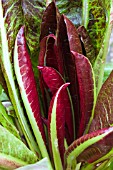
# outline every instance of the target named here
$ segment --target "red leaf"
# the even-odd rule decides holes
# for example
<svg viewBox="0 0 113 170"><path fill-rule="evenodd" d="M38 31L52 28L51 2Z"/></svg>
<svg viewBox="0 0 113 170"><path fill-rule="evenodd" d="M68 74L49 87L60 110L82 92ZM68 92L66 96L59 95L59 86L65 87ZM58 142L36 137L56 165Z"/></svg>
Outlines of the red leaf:
<svg viewBox="0 0 113 170"><path fill-rule="evenodd" d="M60 74L54 69L50 67L42 67L38 66L38 69L41 70L41 71L44 81L50 90L53 96L54 94L55 96L55 94L60 87L64 84L64 81ZM69 145L73 140L74 138L73 125L72 112L69 96L67 89L64 93L65 95L65 99L63 104L65 105L65 109L64 107L65 112L65 116L66 132L66 136L69 136L67 137L68 143Z"/></svg>
<svg viewBox="0 0 113 170"><path fill-rule="evenodd" d="M67 90L66 91L66 87L67 87L69 83L66 83L61 86L53 97L50 104L48 119L48 127L50 140L51 142L52 150L54 150L54 146L55 148L56 146L59 150L63 166L64 164L64 154L65 150L64 146L65 130L65 94ZM52 125L55 121L56 125L54 125L54 128ZM53 152L53 158L54 156L54 151ZM55 133L56 135L56 136L54 135ZM56 130L55 128L56 126ZM54 142L53 140L54 138ZM58 139L58 143L57 142ZM58 146L56 145L58 144Z"/></svg>
<svg viewBox="0 0 113 170"><path fill-rule="evenodd" d="M48 36L50 34L55 34L56 33L57 25L56 11L56 7L54 2L51 2L46 9L43 15L42 19L41 30L40 41L46 36Z"/></svg>
<svg viewBox="0 0 113 170"><path fill-rule="evenodd" d="M17 38L17 46L18 58L18 62L20 70L20 73L22 78L23 84L27 98L29 102L28 104L30 105L33 115L36 121L40 131L42 135L43 140L45 141L45 135L42 120L41 118L40 105L38 97L38 95L35 81L34 74L32 69L32 65L31 63L29 54L27 49L26 42L24 34L24 27L21 27L21 28L18 33ZM21 89L21 86L20 87Z"/></svg>
<svg viewBox="0 0 113 170"><path fill-rule="evenodd" d="M78 33L77 32L76 28L72 22L64 15L62 16L64 16L64 20L66 25L68 38L69 43L70 47L70 50L73 51L77 52L82 54L82 48Z"/></svg>
<svg viewBox="0 0 113 170"><path fill-rule="evenodd" d="M94 87L93 74L91 65L89 61L86 57L81 54L74 52L73 53L72 51L75 62L77 75L79 89L80 103L80 121L78 133L78 137L82 136L87 125L91 116L92 111L94 102Z"/></svg>
<svg viewBox="0 0 113 170"><path fill-rule="evenodd" d="M79 121L80 114L79 97L78 82L76 72L75 63L72 57L72 55L70 51L70 48L68 38L67 32L66 25L64 21L64 16L62 15L59 22L58 29L57 42L58 46L58 50L60 58L63 60L64 67L65 71L65 75L64 77L65 81L70 82L70 86L69 88L72 99L75 115L75 122L76 128L76 132L78 131L79 123L80 119Z"/></svg>

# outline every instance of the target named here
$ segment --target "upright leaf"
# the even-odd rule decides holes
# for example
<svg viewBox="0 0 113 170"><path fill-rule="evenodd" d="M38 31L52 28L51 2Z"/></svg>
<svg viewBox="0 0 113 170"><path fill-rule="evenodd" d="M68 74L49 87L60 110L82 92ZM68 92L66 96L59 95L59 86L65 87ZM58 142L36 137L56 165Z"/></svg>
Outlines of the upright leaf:
<svg viewBox="0 0 113 170"><path fill-rule="evenodd" d="M77 75L79 89L80 103L80 119L78 131L78 137L82 136L85 130L91 116L93 108L95 95L95 87L94 82L93 71L90 63L88 59L84 56L78 53L73 52L72 51L75 62ZM87 85L86 83L87 81Z"/></svg>
<svg viewBox="0 0 113 170"><path fill-rule="evenodd" d="M52 94L52 96L54 96L58 89L65 83L63 79L59 73L54 69L50 67L39 67L41 66L38 67L41 72L41 73L43 77L44 81ZM65 109L64 107L65 113L65 136L67 140L67 143L70 144L74 139L74 121L73 119L74 115L71 100L70 95L68 90L64 92L65 99L63 104L65 105Z"/></svg>
<svg viewBox="0 0 113 170"><path fill-rule="evenodd" d="M51 2L47 7L43 15L42 19L41 30L40 41L46 36L48 36L50 34L55 34L56 33L57 25L57 18L56 11L56 7L54 2Z"/></svg>
<svg viewBox="0 0 113 170"><path fill-rule="evenodd" d="M78 83L76 71L75 65L70 49L70 47L68 39L67 30L66 25L64 20L64 16L62 15L59 22L58 29L57 41L59 56L63 62L64 76L62 77L66 80L64 81L70 82L70 86L69 88L72 99L74 110L75 119L76 133L78 130L80 118L80 113L79 96Z"/></svg>
<svg viewBox="0 0 113 170"><path fill-rule="evenodd" d="M65 150L64 146L65 128L65 109L64 111L65 106L64 102L65 98L65 95L64 95L66 88L67 87L69 83L65 83L67 84L64 84L59 88L57 92L52 99L51 103L50 104L48 119L48 126L50 141L52 149L53 156L55 167L56 170L63 170L64 162L64 154Z"/></svg>
<svg viewBox="0 0 113 170"><path fill-rule="evenodd" d="M18 33L17 36L15 44L14 59L14 64L16 76L17 80L19 85L20 91L25 108L35 136L41 152L43 158L44 157L48 157L49 159L48 153L46 147L46 141L45 136L44 129L41 117L40 107L37 90L33 72L29 54L27 50L26 41L24 33L24 27L21 27L21 28ZM51 168L51 165L50 166Z"/></svg>
<svg viewBox="0 0 113 170"><path fill-rule="evenodd" d="M37 146L35 142L31 132L28 126L22 107L20 103L20 98L19 98L14 79L14 75L12 63L12 55L14 46L14 42L16 37L16 35L23 21L22 13L21 2L20 0L16 0L12 1L6 0L2 1L0 0L0 30L1 48L1 56L0 54L1 65L8 89L8 92L13 105L22 130L24 134L28 144L31 149L37 152Z"/></svg>
<svg viewBox="0 0 113 170"><path fill-rule="evenodd" d="M68 38L70 47L70 50L73 51L77 52L82 54L82 48L78 33L75 26L74 25L64 14L64 20L66 25Z"/></svg>
<svg viewBox="0 0 113 170"><path fill-rule="evenodd" d="M97 93L98 94L102 85L103 82L104 70L107 54L108 53L109 41L111 33L113 26L113 18L112 14L113 8L113 1L111 0L109 2L106 0L103 2L104 8L102 9L105 9L107 17L106 16L107 20L106 25L106 29L104 33L104 37L101 48L98 55L93 68L94 68L95 77L96 81Z"/></svg>

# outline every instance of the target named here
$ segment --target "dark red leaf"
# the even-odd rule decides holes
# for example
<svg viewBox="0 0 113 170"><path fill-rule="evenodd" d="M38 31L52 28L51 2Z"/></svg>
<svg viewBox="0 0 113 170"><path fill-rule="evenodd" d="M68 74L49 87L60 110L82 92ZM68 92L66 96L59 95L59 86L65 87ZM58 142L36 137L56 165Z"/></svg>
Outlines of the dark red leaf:
<svg viewBox="0 0 113 170"><path fill-rule="evenodd" d="M78 133L78 137L82 136L87 125L91 116L94 102L94 86L93 73L91 65L89 61L86 57L81 54L74 52L73 53L72 51L75 62L77 75L79 89L80 103L80 121Z"/></svg>
<svg viewBox="0 0 113 170"><path fill-rule="evenodd" d="M80 112L79 99L79 95L78 84L76 72L75 63L73 59L72 55L70 51L70 48L68 38L67 32L66 25L64 21L64 16L62 15L59 22L58 29L57 42L58 46L58 50L60 58L64 61L63 62L65 70L65 75L64 77L65 81L70 82L70 88L69 86L71 96L72 98L73 105L75 114L75 119L76 131L78 131L79 123Z"/></svg>
<svg viewBox="0 0 113 170"><path fill-rule="evenodd" d="M73 51L77 52L82 54L82 48L78 33L77 32L76 28L72 22L64 15L62 16L64 16L64 20L66 25L68 38L69 43L70 47L70 50Z"/></svg>
<svg viewBox="0 0 113 170"><path fill-rule="evenodd" d="M44 81L50 90L53 96L54 94L55 96L55 94L60 87L65 83L63 79L59 73L54 69L50 67L44 67L38 66L38 69L41 70L41 71L43 78ZM73 120L73 119L71 106L70 101L69 95L67 90L63 93L65 93L65 99L63 104L65 105L65 109L64 107L65 113L65 119L66 133L68 134L66 134L68 142L69 145L74 139Z"/></svg>
<svg viewBox="0 0 113 170"><path fill-rule="evenodd" d="M36 121L40 131L42 135L43 140L45 141L45 135L42 121L41 117L40 106L38 96L35 80L34 75L32 68L32 64L31 63L29 54L27 49L26 42L24 34L24 27L21 27L21 28L18 33L17 38L17 45L18 59L20 70L20 74L21 74L24 87L30 107L31 107L33 115Z"/></svg>
<svg viewBox="0 0 113 170"><path fill-rule="evenodd" d="M54 146L56 148L55 150L59 149L60 154L63 166L64 164L64 154L65 150L64 146L65 130L65 94L67 90L66 91L66 87L67 87L69 83L66 83L61 86L53 97L50 104L48 119L48 123L49 137L51 142L52 150L53 150L54 150ZM53 155L54 155L54 151L53 151ZM57 146L58 144L58 147L55 146ZM54 127L53 125L54 123ZM56 137L55 135L56 133Z"/></svg>
<svg viewBox="0 0 113 170"><path fill-rule="evenodd" d="M56 33L57 25L56 11L56 7L54 2L51 2L46 9L43 15L42 19L41 30L40 41L46 36L48 36L50 34L55 34Z"/></svg>

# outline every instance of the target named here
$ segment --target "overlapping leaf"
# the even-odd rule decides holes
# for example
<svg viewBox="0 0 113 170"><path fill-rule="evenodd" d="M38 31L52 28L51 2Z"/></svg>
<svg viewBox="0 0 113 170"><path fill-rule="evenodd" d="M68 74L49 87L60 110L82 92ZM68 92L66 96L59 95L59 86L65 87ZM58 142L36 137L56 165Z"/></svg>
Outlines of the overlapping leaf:
<svg viewBox="0 0 113 170"><path fill-rule="evenodd" d="M1 63L0 63L2 68L6 83L8 88L8 92L13 105L17 116L19 121L21 132L22 130L24 134L26 139L29 146L32 150L36 150L37 146L35 142L26 120L25 116L24 115L22 107L20 103L20 99L17 91L15 82L14 78L14 74L12 64L12 57L16 35L23 21L22 13L21 2L20 0L11 1L7 0L3 1L0 1L0 31L1 49L1 53L0 57Z"/></svg>
<svg viewBox="0 0 113 170"><path fill-rule="evenodd" d="M43 14L41 26L41 32L40 39L41 41L44 37L49 35L50 34L55 34L56 33L57 25L57 20L56 7L54 2L51 2L48 6Z"/></svg>
<svg viewBox="0 0 113 170"><path fill-rule="evenodd" d="M40 107L36 85L33 72L29 54L27 50L26 42L24 32L24 27L21 27L21 28L18 33L17 36L15 45L14 60L15 71L21 94L25 108L35 136L40 149L41 153L43 157L48 157L48 154L46 148L46 143L44 129L42 122L40 110Z"/></svg>
<svg viewBox="0 0 113 170"><path fill-rule="evenodd" d="M46 1L44 0L43 1L37 0L33 1L27 0L22 0L22 6L24 17L25 28L26 34L26 38L28 46L30 50L32 58L33 56L34 58L36 54L37 56L37 52L39 47L39 43L40 29L42 15L44 10L46 6Z"/></svg>
<svg viewBox="0 0 113 170"><path fill-rule="evenodd" d="M91 124L89 132L96 131L96 130L111 126L113 125L113 97L113 71L112 71L108 78L103 85L98 96L96 104L94 113L94 117Z"/></svg>
<svg viewBox="0 0 113 170"><path fill-rule="evenodd" d="M76 68L78 83L79 88L80 104L80 122L78 130L78 135L79 137L83 135L84 130L85 130L91 116L93 108L94 102L95 88L93 75L93 71L90 63L88 59L84 56L78 53L74 52L73 52ZM87 81L87 85L86 83Z"/></svg>
<svg viewBox="0 0 113 170"><path fill-rule="evenodd" d="M58 89L65 83L63 79L59 73L54 69L50 67L38 67L41 72L44 81L52 94L52 96L54 96ZM67 143L70 144L74 139L74 127L73 112L73 108L70 107L72 107L71 102L71 98L69 98L69 91L65 91L64 93L65 99L63 105L65 105L64 112L65 110L65 136L67 140Z"/></svg>
<svg viewBox="0 0 113 170"><path fill-rule="evenodd" d="M75 166L76 167L77 162L92 162L98 159L107 153L112 148L111 144L113 135L113 127L111 127L107 129L103 129L99 131L93 132L89 134L83 136L72 143L67 150L66 149L65 155L67 162L67 167L71 168L72 166L74 170Z"/></svg>
<svg viewBox="0 0 113 170"><path fill-rule="evenodd" d="M54 95L50 104L48 119L48 126L50 141L52 149L53 156L55 167L56 170L60 170L59 169L63 170L64 162L64 155L65 149L64 145L65 131L65 103L65 95L66 87L67 87L69 83L65 83L67 84L64 84L60 87L55 95Z"/></svg>
<svg viewBox="0 0 113 170"><path fill-rule="evenodd" d="M30 163L35 163L37 160L37 156L31 151L27 148L25 144L24 144L17 138L7 130L0 125L0 166L4 167L4 168L8 166L8 165L12 167L9 168L12 169L19 167L19 166L23 166Z"/></svg>

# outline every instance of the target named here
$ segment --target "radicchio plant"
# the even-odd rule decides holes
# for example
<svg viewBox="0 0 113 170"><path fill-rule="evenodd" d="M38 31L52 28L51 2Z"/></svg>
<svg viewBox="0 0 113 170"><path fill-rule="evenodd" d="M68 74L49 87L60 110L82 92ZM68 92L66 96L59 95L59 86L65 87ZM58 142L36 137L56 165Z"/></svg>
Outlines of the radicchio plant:
<svg viewBox="0 0 113 170"><path fill-rule="evenodd" d="M95 170L111 168L113 156L113 141L113 120L112 116L113 106L113 97L112 93L113 85L113 70L104 83L102 83L104 63L106 58L107 50L113 21L112 19L113 1L89 0L85 0L78 2L73 1L71 2L59 0L53 1L44 1L14 0L0 0L0 34L1 48L0 46L1 75L0 82L3 88L0 85L0 169L26 169L33 168L37 169L62 170L73 170L77 169L84 170ZM106 21L106 14L108 20ZM102 16L100 18L100 12ZM7 107L7 102L9 103Z"/></svg>

